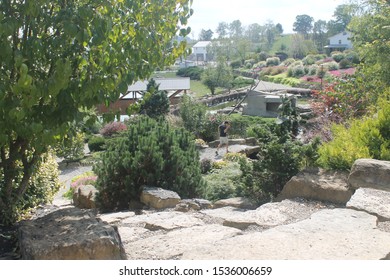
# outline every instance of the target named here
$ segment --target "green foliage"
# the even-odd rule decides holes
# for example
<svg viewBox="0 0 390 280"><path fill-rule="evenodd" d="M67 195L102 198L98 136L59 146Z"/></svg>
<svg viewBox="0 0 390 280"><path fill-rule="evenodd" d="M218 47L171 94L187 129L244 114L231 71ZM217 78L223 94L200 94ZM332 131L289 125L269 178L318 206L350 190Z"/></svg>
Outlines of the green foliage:
<svg viewBox="0 0 390 280"><path fill-rule="evenodd" d="M56 147L56 152L57 156L62 157L67 160L78 160L84 157L84 134L80 132L75 132L75 134L70 134L61 141Z"/></svg>
<svg viewBox="0 0 390 280"><path fill-rule="evenodd" d="M191 97L185 94L182 99L180 106L180 116L183 121L184 128L191 132L198 138L201 136L203 130L203 126L206 119L206 106L202 104L194 102ZM204 137L203 140L207 140Z"/></svg>
<svg viewBox="0 0 390 280"><path fill-rule="evenodd" d="M147 85L147 93L144 95L140 105L140 113L145 114L152 118L158 118L166 115L169 111L169 106L170 102L168 96L168 92L159 90L159 86L152 78Z"/></svg>
<svg viewBox="0 0 390 280"><path fill-rule="evenodd" d="M213 201L240 196L242 195L242 191L243 185L241 182L242 173L240 170L240 164L233 162L223 162L218 164L218 168L214 167L214 169L203 177L207 183L201 190L201 196L206 199Z"/></svg>
<svg viewBox="0 0 390 280"><path fill-rule="evenodd" d="M353 120L346 126L341 124L332 126L333 140L322 145L319 149L319 153L320 157L318 163L325 168L332 169L349 170L356 159L363 158L373 158L381 160L390 160L390 116L390 102L387 100L381 100L379 103L379 109L377 113L362 120Z"/></svg>
<svg viewBox="0 0 390 280"><path fill-rule="evenodd" d="M203 69L197 66L192 66L190 67L182 68L177 71L177 76L186 77L190 77L191 80L200 80L203 72Z"/></svg>
<svg viewBox="0 0 390 280"><path fill-rule="evenodd" d="M390 84L390 56L388 55L390 52L390 46L389 42L390 38L390 16L390 6L388 1L380 0L371 0L366 2L366 5L363 13L358 17L353 17L348 27L353 34L352 39L354 45L354 49L358 52L360 58L364 58L364 66L363 71L373 80L379 80L387 86Z"/></svg>
<svg viewBox="0 0 390 280"><path fill-rule="evenodd" d="M40 156L39 162L33 167L34 169L31 176L29 177L27 190L23 195L22 199L13 201L11 208L0 208L0 224L10 224L22 218L24 214L27 214L31 209L43 204L50 202L53 198L55 193L59 190L60 186L58 178L59 174L57 162L53 150ZM15 185L19 187L24 179L23 168L22 163L18 162L13 171L17 173ZM4 199L5 195L4 192L5 188L4 181L4 174L0 171L0 198Z"/></svg>
<svg viewBox="0 0 390 280"><path fill-rule="evenodd" d="M278 57L270 57L266 59L266 63L267 67L272 66L278 66L280 63L280 58Z"/></svg>
<svg viewBox="0 0 390 280"><path fill-rule="evenodd" d="M0 152L1 156L0 171L4 175L0 198L0 209L13 209L23 197L28 187L28 180L41 155L64 137L75 120L80 122L87 115L86 110L103 103L107 105L118 98L134 81L145 79L158 67L172 64L177 58L186 53L186 42L172 41L172 37L179 32L182 37L190 33L190 28L181 28L193 12L187 0L164 1L164 6L158 1L150 1L146 4L141 1L116 1L102 0L95 4L88 1L41 1L0 1L0 81ZM22 163L25 176L20 183L17 179L20 174L13 166Z"/></svg>
<svg viewBox="0 0 390 280"><path fill-rule="evenodd" d="M203 187L204 183L202 179L198 152L195 147L194 140L188 132L183 129L175 129L171 127L164 120L156 120L142 116L132 122L127 131L111 141L106 151L102 155L102 162L93 168L98 177L96 186L99 191L97 199L99 206L102 210L128 209L130 201L139 201L139 197L142 186L149 185L175 191L183 198L190 198L197 195L199 188Z"/></svg>
<svg viewBox="0 0 390 280"><path fill-rule="evenodd" d="M345 59L345 54L343 52L335 51L337 52L333 52L331 55L331 56L335 62L336 61L338 63L343 59Z"/></svg>
<svg viewBox="0 0 390 280"><path fill-rule="evenodd" d="M228 88L229 90L232 86L233 79L234 79L231 67L223 60L218 61L218 62L216 67L209 66L209 67L205 69L202 75L201 79L203 84L207 86L210 90L211 94L215 94L215 91L217 87Z"/></svg>
<svg viewBox="0 0 390 280"><path fill-rule="evenodd" d="M105 143L106 141L104 137L98 136L92 136L88 142L88 146L90 151L92 152L96 152L105 150Z"/></svg>

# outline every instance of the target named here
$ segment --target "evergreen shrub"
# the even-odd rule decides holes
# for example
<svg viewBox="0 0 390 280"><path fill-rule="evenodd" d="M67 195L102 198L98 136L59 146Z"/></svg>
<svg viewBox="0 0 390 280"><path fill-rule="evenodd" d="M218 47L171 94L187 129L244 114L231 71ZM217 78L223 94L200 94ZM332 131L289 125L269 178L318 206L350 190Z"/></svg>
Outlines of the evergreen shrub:
<svg viewBox="0 0 390 280"><path fill-rule="evenodd" d="M127 131L121 134L108 143L107 150L101 154L101 163L94 166L94 171L98 178L95 186L99 191L97 198L98 207L102 210L113 210L128 209L133 201L138 201L143 186L148 185L175 191L183 198L195 197L200 189L205 183L202 178L198 151L195 146L194 140L190 133L183 129L174 129L164 120L155 120L145 116L141 116L132 122Z"/></svg>
<svg viewBox="0 0 390 280"><path fill-rule="evenodd" d="M103 151L105 148L105 143L106 141L104 137L100 136L93 136L89 139L88 144L88 146L90 151L93 152Z"/></svg>

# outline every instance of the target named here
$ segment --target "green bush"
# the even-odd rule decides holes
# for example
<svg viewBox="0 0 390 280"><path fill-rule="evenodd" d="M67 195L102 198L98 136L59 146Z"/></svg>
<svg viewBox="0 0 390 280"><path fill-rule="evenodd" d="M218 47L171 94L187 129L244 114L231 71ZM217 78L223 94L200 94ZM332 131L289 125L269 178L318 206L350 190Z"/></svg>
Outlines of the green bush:
<svg viewBox="0 0 390 280"><path fill-rule="evenodd" d="M278 57L270 57L266 59L266 65L269 66L278 66L280 63L280 58Z"/></svg>
<svg viewBox="0 0 390 280"><path fill-rule="evenodd" d="M349 50L345 51L344 50L345 55L345 59L346 59L352 63L353 64L359 64L360 62L359 56L357 52Z"/></svg>
<svg viewBox="0 0 390 280"><path fill-rule="evenodd" d="M390 160L390 102L385 100L379 100L380 108L376 114L363 120L354 120L349 123L347 127L341 124L332 126L333 140L320 146L318 164L323 167L328 169L345 170L349 170L355 161L360 158L372 158L382 160Z"/></svg>
<svg viewBox="0 0 390 280"><path fill-rule="evenodd" d="M103 151L105 148L105 143L106 141L104 137L100 136L95 136L91 137L88 143L89 150L92 152L94 152Z"/></svg>
<svg viewBox="0 0 390 280"><path fill-rule="evenodd" d="M142 116L133 121L126 132L109 142L107 150L101 154L101 164L94 166L94 171L98 178L95 186L99 190L97 201L99 208L103 210L112 210L129 209L132 202L138 201L142 187L146 185L159 187L177 192L183 198L195 197L200 189L205 183L202 178L198 151L195 146L194 140L190 133L183 129L174 129L166 122L162 120L156 120Z"/></svg>
<svg viewBox="0 0 390 280"><path fill-rule="evenodd" d="M34 167L34 171L28 183L28 187L19 203L13 206L13 209L0 209L0 224L11 224L19 220L29 214L32 209L40 205L48 203L53 200L55 193L60 189L58 165L55 156L54 151L50 151L47 153L42 155L39 163ZM14 172L18 172L19 176L18 181L19 185L22 178L22 165L20 162L15 168ZM4 175L0 173L0 191L3 187L2 184ZM0 195L2 195L1 191Z"/></svg>
<svg viewBox="0 0 390 280"><path fill-rule="evenodd" d="M343 59L339 62L339 68L342 69L347 69L351 67L352 67L352 62L349 60L345 58Z"/></svg>
<svg viewBox="0 0 390 280"><path fill-rule="evenodd" d="M242 196L242 190L243 186L241 181L242 175L239 164L235 162L226 162L223 166L214 169L208 174L203 177L207 183L201 190L201 197L213 201L240 196Z"/></svg>
<svg viewBox="0 0 390 280"><path fill-rule="evenodd" d="M345 54L341 52L337 51L335 53L334 51L331 55L331 56L334 60L335 61L338 63L339 62L343 59L345 58Z"/></svg>
<svg viewBox="0 0 390 280"><path fill-rule="evenodd" d="M230 64L230 66L234 69L240 68L242 65L242 64L241 60L235 60L234 62L233 60Z"/></svg>
<svg viewBox="0 0 390 280"><path fill-rule="evenodd" d="M197 66L192 66L190 67L182 68L177 71L177 76L185 77L189 77L192 80L201 80L201 76L203 72L203 69Z"/></svg>
<svg viewBox="0 0 390 280"><path fill-rule="evenodd" d="M74 135L70 134L59 143L56 148L56 152L57 156L65 158L67 160L79 160L84 157L84 147L85 143L84 138L84 133L78 132L77 131Z"/></svg>
<svg viewBox="0 0 390 280"><path fill-rule="evenodd" d="M331 71L338 70L339 68L339 64L336 62L328 62L323 65L327 68L327 70Z"/></svg>

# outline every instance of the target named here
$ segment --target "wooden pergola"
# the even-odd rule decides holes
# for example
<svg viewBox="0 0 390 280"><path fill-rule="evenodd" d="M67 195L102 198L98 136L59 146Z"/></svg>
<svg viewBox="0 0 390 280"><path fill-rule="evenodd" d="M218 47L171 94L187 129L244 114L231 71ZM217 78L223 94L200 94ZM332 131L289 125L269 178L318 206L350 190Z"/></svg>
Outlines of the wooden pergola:
<svg viewBox="0 0 390 280"><path fill-rule="evenodd" d="M103 104L97 106L98 113L101 114L109 112L120 112L121 114L125 114L127 108L138 100L143 98L143 97L146 92L148 81L139 81L128 87L127 92L120 97L117 101L109 105L109 108ZM190 78L153 78L159 86L159 90L167 91L171 104L174 105L178 103L178 95L181 93L186 93L190 88Z"/></svg>

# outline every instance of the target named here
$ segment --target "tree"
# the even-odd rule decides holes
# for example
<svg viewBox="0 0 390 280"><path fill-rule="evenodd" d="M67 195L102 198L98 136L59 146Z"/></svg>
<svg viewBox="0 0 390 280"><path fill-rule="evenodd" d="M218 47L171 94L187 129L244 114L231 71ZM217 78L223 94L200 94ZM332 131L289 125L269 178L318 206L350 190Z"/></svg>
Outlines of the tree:
<svg viewBox="0 0 390 280"><path fill-rule="evenodd" d="M338 6L337 6L334 12L333 16L334 20L329 21L327 25L329 25L327 27L329 31L328 35L330 36L335 35L346 30L348 25L351 21L353 17L358 15L359 11L359 6L356 4L343 4Z"/></svg>
<svg viewBox="0 0 390 280"><path fill-rule="evenodd" d="M232 70L225 60L223 58L219 58L219 60L216 67L210 66L206 69L205 70L202 75L202 80L203 84L207 86L210 90L213 96L215 93L215 91L217 87L229 88L230 89L232 84L233 78Z"/></svg>
<svg viewBox="0 0 390 280"><path fill-rule="evenodd" d="M374 81L381 81L384 85L389 86L390 82L390 58L388 54L390 53L390 5L389 1L379 0L370 0L364 1L366 4L366 10L360 17L354 17L348 27L352 31L353 35L352 39L354 46L363 62L365 74L371 82Z"/></svg>
<svg viewBox="0 0 390 280"><path fill-rule="evenodd" d="M224 38L228 35L228 31L229 25L225 22L220 22L218 25L217 29L216 30L217 35L218 33L218 38L220 39Z"/></svg>
<svg viewBox="0 0 390 280"><path fill-rule="evenodd" d="M242 37L244 29L243 30L242 24L240 20L235 20L229 24L229 33L231 38L237 38Z"/></svg>
<svg viewBox="0 0 390 280"><path fill-rule="evenodd" d="M202 29L199 36L199 40L202 41L211 41L212 38L214 33L213 32L211 29L206 30Z"/></svg>
<svg viewBox="0 0 390 280"><path fill-rule="evenodd" d="M171 190L176 192L183 198L194 198L205 183L201 176L199 153L196 149L194 140L190 133L183 128L177 129L172 127L165 121L161 119L155 120L143 115L131 122L127 131L108 143L108 148L102 155L102 162L93 168L98 177L95 185L99 191L97 198L98 205L101 210L121 210L128 209L134 201L139 202L142 186L153 186Z"/></svg>
<svg viewBox="0 0 390 280"><path fill-rule="evenodd" d="M283 30L284 32L282 25L279 23L277 23L276 26L275 25L277 31L279 35L283 34Z"/></svg>
<svg viewBox="0 0 390 280"><path fill-rule="evenodd" d="M132 104L129 108L129 113L140 113L148 116L152 118L157 118L165 116L169 111L169 105L170 103L167 91L159 90L159 86L153 78L148 83L146 92L143 97L138 103Z"/></svg>
<svg viewBox="0 0 390 280"><path fill-rule="evenodd" d="M297 34L296 34L292 36L292 41L289 49L290 55L294 58L303 59L307 54L312 53L316 52L316 49L314 45L313 41L304 39L303 35Z"/></svg>
<svg viewBox="0 0 390 280"><path fill-rule="evenodd" d="M29 180L39 162L40 155L64 136L70 126L75 120L84 117L81 108L91 108L95 105L116 100L134 81L147 78L158 67L173 63L175 59L187 51L185 42L178 43L171 40L178 30L183 37L190 32L190 28L182 28L192 13L188 0L170 0L161 5L160 1L118 1L108 0L92 1L38 0L36 1L0 1L0 8L0 96L0 186L0 221L16 219L15 206L19 203L29 186Z"/></svg>
<svg viewBox="0 0 390 280"><path fill-rule="evenodd" d="M308 36L312 30L313 26L313 23L314 19L308 15L298 15L297 17L296 15L296 20L293 25L293 31L295 31L301 34L306 38L304 39L308 39Z"/></svg>
<svg viewBox="0 0 390 280"><path fill-rule="evenodd" d="M324 46L327 42L327 25L326 21L322 20L319 20L314 23L313 32L313 40L315 43L319 51L322 51Z"/></svg>
<svg viewBox="0 0 390 280"><path fill-rule="evenodd" d="M260 43L265 28L256 23L249 25L246 31L246 37L253 43Z"/></svg>

